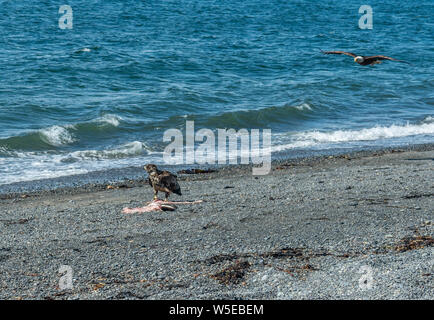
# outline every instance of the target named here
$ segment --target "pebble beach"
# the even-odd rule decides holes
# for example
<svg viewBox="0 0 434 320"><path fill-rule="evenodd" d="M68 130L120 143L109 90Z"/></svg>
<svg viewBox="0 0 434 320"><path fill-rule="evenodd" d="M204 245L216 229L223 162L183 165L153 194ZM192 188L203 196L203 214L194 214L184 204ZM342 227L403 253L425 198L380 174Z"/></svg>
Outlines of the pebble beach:
<svg viewBox="0 0 434 320"><path fill-rule="evenodd" d="M44 183L52 187L53 181L36 181L34 191L28 185L25 193L12 186L3 187L0 197L0 225L2 232L0 239L0 299L434 299L433 277L434 148L431 144L418 147L365 152L273 162L271 174L253 177L250 166L227 166L211 172L196 170L178 174L183 196L171 195L173 201L204 201L199 203L178 205L175 211L161 211L139 214L123 214L122 208L143 206L152 199L152 189L144 179L124 179L121 170L117 182L81 184L70 177L71 187L41 188ZM62 288L60 266L68 266L72 274L72 286ZM133 169L125 169L125 177Z"/></svg>

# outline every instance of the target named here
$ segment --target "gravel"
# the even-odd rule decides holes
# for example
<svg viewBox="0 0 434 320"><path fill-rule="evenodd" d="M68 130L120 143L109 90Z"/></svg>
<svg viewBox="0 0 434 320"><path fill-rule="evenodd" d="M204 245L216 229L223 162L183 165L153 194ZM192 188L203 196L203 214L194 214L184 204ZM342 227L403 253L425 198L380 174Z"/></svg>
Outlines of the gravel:
<svg viewBox="0 0 434 320"><path fill-rule="evenodd" d="M217 172L179 175L183 196L172 195L171 200L205 200L199 204L178 206L177 211L124 215L121 208L139 206L152 199L152 190L143 178L131 179L130 170L123 176L120 170L110 189L102 176L100 183L74 182L74 186L50 188L40 181L27 184L24 193L12 186L0 195L0 299L434 299L434 284L433 215L434 209L434 151L428 147L421 150L398 150L291 160L274 162L270 175L253 177L249 166L219 168ZM64 264L72 269L72 287L65 288L60 281L66 279L58 270Z"/></svg>

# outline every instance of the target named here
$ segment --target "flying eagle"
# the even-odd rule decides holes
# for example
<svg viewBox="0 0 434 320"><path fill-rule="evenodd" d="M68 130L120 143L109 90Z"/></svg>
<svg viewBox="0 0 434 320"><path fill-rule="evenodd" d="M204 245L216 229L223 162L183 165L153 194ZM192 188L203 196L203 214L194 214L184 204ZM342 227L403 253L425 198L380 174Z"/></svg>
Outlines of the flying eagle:
<svg viewBox="0 0 434 320"><path fill-rule="evenodd" d="M157 195L159 191L165 192L165 201L168 201L169 194L173 192L177 194L182 195L180 187L177 181L177 176L167 171L161 171L157 169L156 165L152 164L149 164L143 167L148 172L149 178L149 184L153 187L154 191L154 200L158 200Z"/></svg>
<svg viewBox="0 0 434 320"><path fill-rule="evenodd" d="M382 60L390 60L394 61L403 62L409 64L408 62L401 60L396 59L386 56L382 55L368 56L362 56L354 54L354 53L342 51L322 51L322 53L327 54L342 54L350 56L354 58L354 61L363 66L370 65L378 64L382 63Z"/></svg>

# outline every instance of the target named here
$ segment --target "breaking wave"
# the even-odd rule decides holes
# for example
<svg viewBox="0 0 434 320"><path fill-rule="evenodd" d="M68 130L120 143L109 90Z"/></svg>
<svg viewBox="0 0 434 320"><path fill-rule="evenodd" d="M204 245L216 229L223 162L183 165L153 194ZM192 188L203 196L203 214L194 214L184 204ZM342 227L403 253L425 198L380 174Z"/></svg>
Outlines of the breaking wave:
<svg viewBox="0 0 434 320"><path fill-rule="evenodd" d="M10 183L65 176L112 168L135 166L143 165L145 159L151 161L155 161L161 157L161 152L156 151L139 141L134 141L125 144L102 150L89 150L77 151L66 153L38 152L15 152L13 157L0 158L0 177L0 185ZM5 150L0 147L0 153Z"/></svg>
<svg viewBox="0 0 434 320"><path fill-rule="evenodd" d="M112 149L102 150L94 150L76 151L71 153L63 160L64 162L78 160L91 160L114 159L119 159L148 154L153 152L143 143L138 141L135 141L130 143L125 144Z"/></svg>
<svg viewBox="0 0 434 320"><path fill-rule="evenodd" d="M395 125L387 126L379 126L357 130L338 130L329 132L311 131L302 132L291 135L291 143L278 145L274 146L273 151L278 151L287 149L305 147L329 144L340 144L350 142L355 142L372 141L386 139L400 138L421 135L434 135L434 122L432 117L428 117L418 124Z"/></svg>
<svg viewBox="0 0 434 320"><path fill-rule="evenodd" d="M124 119L119 116L111 114L107 114L105 115L90 121L81 123L62 125L55 125L45 128L25 132L20 135L12 136L0 139L0 155L5 155L6 152L21 151L37 151L50 150L54 148L58 148L72 144L80 141L80 134L91 134L95 135L104 131L119 127L121 123Z"/></svg>
<svg viewBox="0 0 434 320"><path fill-rule="evenodd" d="M57 125L44 129L39 130L39 134L41 138L41 140L49 145L54 146L60 146L69 144L74 142L75 141L73 136L68 130L66 127L58 126Z"/></svg>
<svg viewBox="0 0 434 320"><path fill-rule="evenodd" d="M104 124L108 124L114 126L114 127L118 127L123 119L123 118L117 115L111 114L108 114L96 119L96 122Z"/></svg>

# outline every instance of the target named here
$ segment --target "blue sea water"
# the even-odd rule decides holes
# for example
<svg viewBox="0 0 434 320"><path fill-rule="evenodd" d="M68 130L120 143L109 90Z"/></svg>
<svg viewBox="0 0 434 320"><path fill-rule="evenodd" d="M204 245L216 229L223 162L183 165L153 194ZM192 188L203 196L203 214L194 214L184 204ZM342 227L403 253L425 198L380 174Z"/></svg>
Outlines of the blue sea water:
<svg viewBox="0 0 434 320"><path fill-rule="evenodd" d="M187 120L194 120L196 128L272 129L273 153L285 152L295 154L311 150L340 149L434 142L434 40L434 1L368 1L373 10L373 29L359 29L359 7L363 4L341 0L274 0L270 1L250 0L158 0L101 0L39 1L0 1L0 184L93 171L106 168L139 165L150 161L161 163L164 148L163 133L170 128L184 129ZM382 54L409 61L411 65L388 61L372 67L359 66L348 56L324 56L319 50L345 50L364 55ZM73 29L59 29L59 6L69 4L73 11Z"/></svg>

